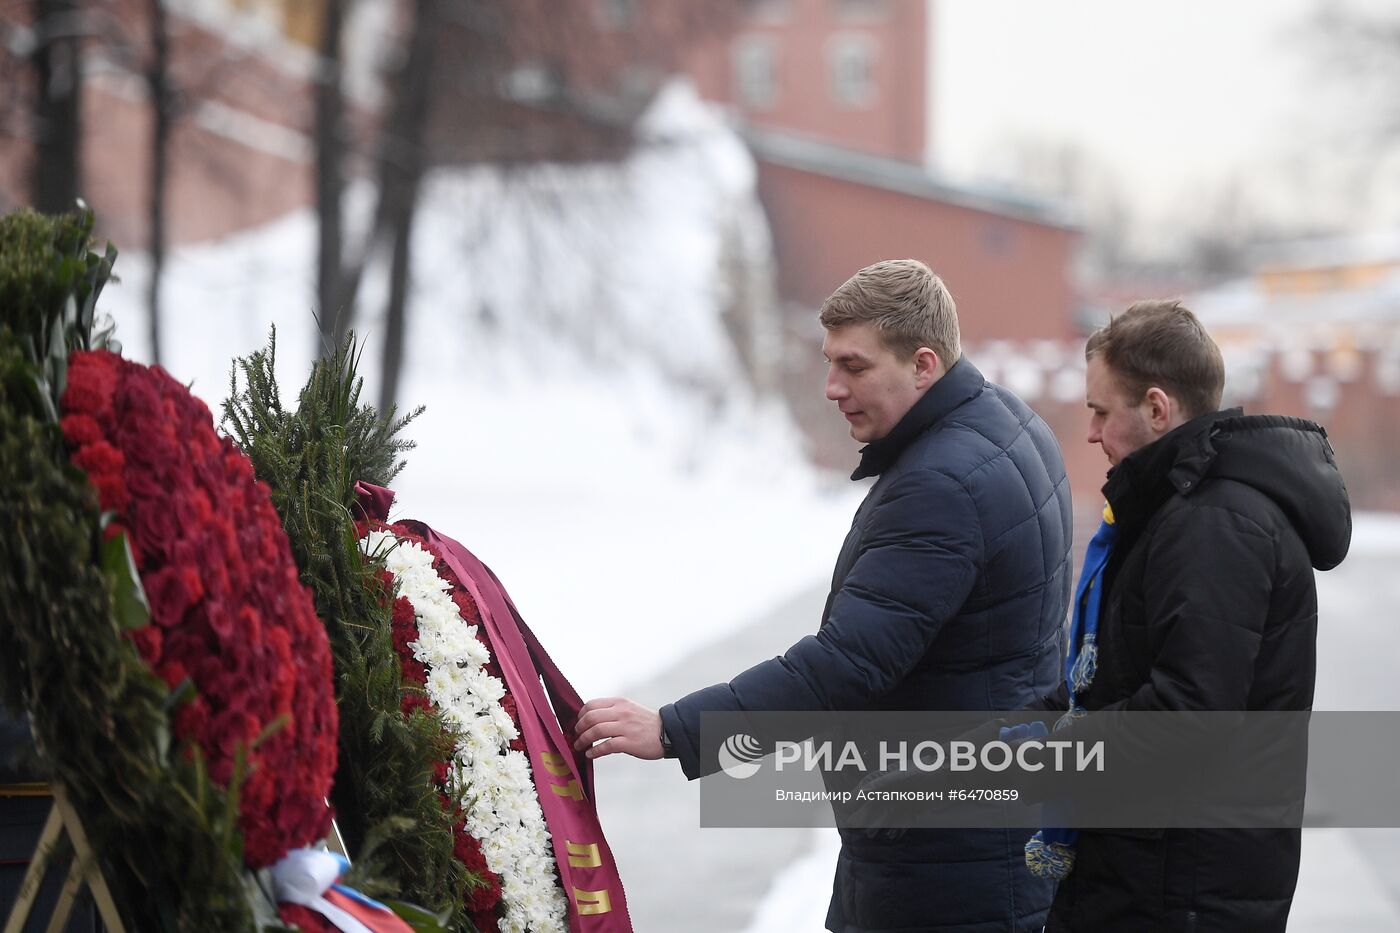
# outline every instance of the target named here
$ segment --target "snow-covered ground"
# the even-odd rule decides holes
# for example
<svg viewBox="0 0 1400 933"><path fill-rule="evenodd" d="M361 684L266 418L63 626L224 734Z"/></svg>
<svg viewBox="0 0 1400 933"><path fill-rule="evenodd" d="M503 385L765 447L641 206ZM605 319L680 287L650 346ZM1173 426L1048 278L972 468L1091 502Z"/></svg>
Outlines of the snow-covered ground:
<svg viewBox="0 0 1400 933"><path fill-rule="evenodd" d="M720 317L735 287L732 252L741 251L752 275L764 272L767 231L753 193L753 164L737 139L682 85L665 92L645 121L649 142L623 165L463 171L433 176L426 186L417 227L402 408L428 407L405 434L418 443L397 483L396 517L419 518L461 541L497 571L526 618L583 696L611 693L727 632L829 572L834 548L846 530L857 490L816 475L805 463L795 430L780 405L751 391ZM220 243L179 250L169 260L164 288L163 363L216 410L227 395L231 361L264 346L270 324L278 327L278 374L285 401L292 404L309 371L313 347L314 216L303 212ZM139 253L123 253L101 306L115 315L128 358L149 360L143 299L148 265ZM360 324L367 400L377 399L382 321L372 313ZM365 307L381 308L385 269L372 264L365 280ZM356 212L363 215L367 194L358 192Z"/></svg>

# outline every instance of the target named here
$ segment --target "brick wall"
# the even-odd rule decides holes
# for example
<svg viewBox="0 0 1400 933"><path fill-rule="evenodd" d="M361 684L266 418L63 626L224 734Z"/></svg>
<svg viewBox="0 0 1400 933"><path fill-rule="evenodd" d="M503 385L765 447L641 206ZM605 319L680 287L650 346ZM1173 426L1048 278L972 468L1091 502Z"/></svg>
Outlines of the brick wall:
<svg viewBox="0 0 1400 933"><path fill-rule="evenodd" d="M1074 289L1069 277L1076 232L988 210L980 210L879 188L759 160L759 193L772 227L782 297L812 310L849 276L869 263L892 258L921 258L943 277L958 305L963 332L969 340L1003 337L1066 338L1073 334Z"/></svg>
<svg viewBox="0 0 1400 933"><path fill-rule="evenodd" d="M184 104L171 134L167 229L171 245L213 238L270 221L312 200L310 58L306 50L267 36L242 40L215 31L231 27L172 15L172 75L184 94ZM82 109L83 139L80 192L97 214L99 234L127 250L147 247L151 114L139 60L127 61L95 43L86 54ZM23 132L0 146L0 200L10 207L27 204L33 158ZM128 35L144 36L144 5L127 0L118 6ZM21 122L28 117L21 109L12 116Z"/></svg>
<svg viewBox="0 0 1400 933"><path fill-rule="evenodd" d="M1242 406L1247 414L1286 414L1318 421L1327 431L1355 510L1400 510L1400 370L1400 330L1399 326L1370 345L1345 355L1325 346L1306 351L1307 368L1296 350L1259 344L1225 347L1228 379L1226 406ZM1054 430L1063 452L1078 512L1092 517L1101 500L1100 490L1109 465L1099 446L1087 444L1088 413L1083 400L1083 340L1043 341L968 342L964 352L990 380L1016 391ZM814 454L823 465L848 472L857 462L856 445L847 437L846 426L824 398L825 365L821 362L818 338L815 349L789 370L787 388L794 398Z"/></svg>
<svg viewBox="0 0 1400 933"><path fill-rule="evenodd" d="M748 4L751 12L739 22L733 36L724 36L699 46L691 57L689 69L706 98L732 104L750 125L797 132L872 153L920 163L926 160L928 5L922 0L874 0L854 3L837 0L774 0ZM871 92L862 103L843 102L832 97L831 57L837 44L851 41L863 43L871 54ZM746 101L737 84L735 59L746 42L771 48L777 88L771 102L758 106Z"/></svg>

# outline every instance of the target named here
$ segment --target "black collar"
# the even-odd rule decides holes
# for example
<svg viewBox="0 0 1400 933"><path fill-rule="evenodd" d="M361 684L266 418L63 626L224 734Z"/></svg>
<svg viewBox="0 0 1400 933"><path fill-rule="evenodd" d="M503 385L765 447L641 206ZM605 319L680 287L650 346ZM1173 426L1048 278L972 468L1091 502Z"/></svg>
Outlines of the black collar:
<svg viewBox="0 0 1400 933"><path fill-rule="evenodd" d="M961 357L939 380L929 387L888 434L861 449L861 462L851 476L852 480L878 475L890 467L913 439L940 421L957 408L982 392L986 384L983 375L966 357Z"/></svg>
<svg viewBox="0 0 1400 933"><path fill-rule="evenodd" d="M1190 495L1205 476L1216 455L1212 437L1219 421L1242 416L1242 409L1235 408L1202 415L1183 424L1130 454L1111 470L1102 491L1112 509L1121 534L1130 534L1143 525L1173 494Z"/></svg>

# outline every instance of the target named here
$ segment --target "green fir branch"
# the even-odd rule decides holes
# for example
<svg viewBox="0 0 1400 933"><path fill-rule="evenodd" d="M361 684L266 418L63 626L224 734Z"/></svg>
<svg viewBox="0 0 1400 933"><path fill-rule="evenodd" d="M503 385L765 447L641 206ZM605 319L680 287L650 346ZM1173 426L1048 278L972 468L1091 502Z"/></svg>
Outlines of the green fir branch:
<svg viewBox="0 0 1400 933"><path fill-rule="evenodd" d="M416 710L406 718L400 710L405 687L392 640L392 601L380 578L383 560L364 556L352 512L357 479L385 486L403 469L402 455L414 446L398 435L423 409L396 418L394 410L382 415L360 401L362 381L356 374L360 351L351 337L336 353L316 363L293 411L285 409L275 377L276 335L273 330L267 347L235 362L222 423L270 488L304 581L313 591L319 616L326 623L335 660L340 718L340 756L333 798L341 830L354 861L353 880L363 891L415 901L435 912L451 911L457 929L469 929L463 899L468 886L479 882L454 855L453 820L443 809L432 781L432 762L450 759L456 742L439 715Z"/></svg>

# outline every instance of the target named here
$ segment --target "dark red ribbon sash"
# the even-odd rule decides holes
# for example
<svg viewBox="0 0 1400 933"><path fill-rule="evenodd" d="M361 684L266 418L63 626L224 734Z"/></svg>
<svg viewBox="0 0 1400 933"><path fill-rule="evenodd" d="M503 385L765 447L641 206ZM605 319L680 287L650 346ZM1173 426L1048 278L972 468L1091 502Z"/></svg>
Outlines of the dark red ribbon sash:
<svg viewBox="0 0 1400 933"><path fill-rule="evenodd" d="M493 572L461 544L436 532L420 521L399 522L430 543L466 587L478 607L489 642L516 704L538 796L551 837L559 875L568 903L569 928L574 933L632 933L624 889L594 805L592 760L573 750L570 738L583 702L525 622ZM360 508L369 517L385 522L393 492L362 482L355 485Z"/></svg>

